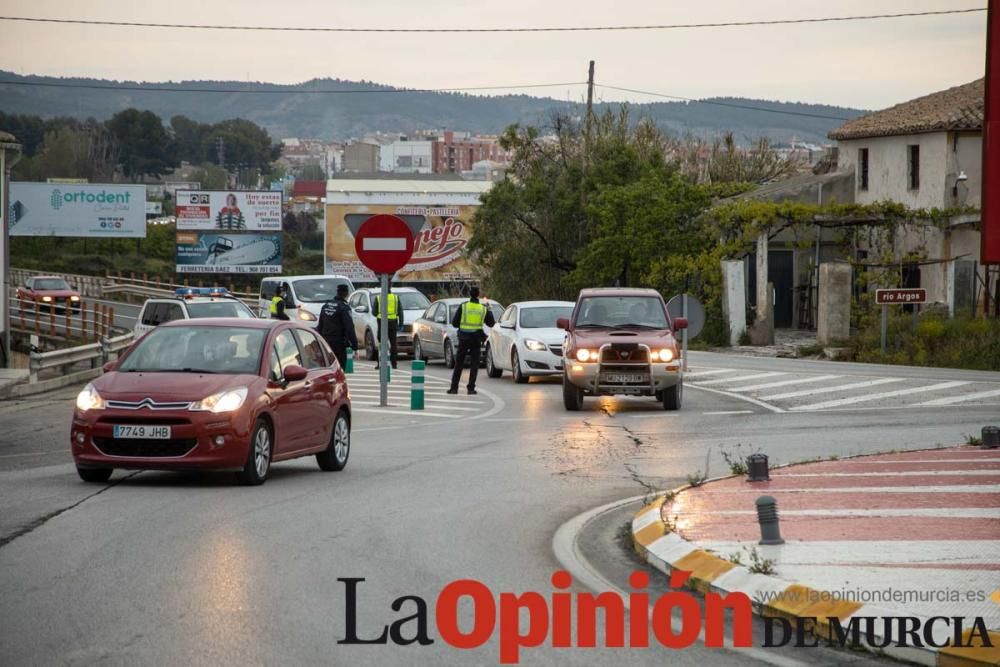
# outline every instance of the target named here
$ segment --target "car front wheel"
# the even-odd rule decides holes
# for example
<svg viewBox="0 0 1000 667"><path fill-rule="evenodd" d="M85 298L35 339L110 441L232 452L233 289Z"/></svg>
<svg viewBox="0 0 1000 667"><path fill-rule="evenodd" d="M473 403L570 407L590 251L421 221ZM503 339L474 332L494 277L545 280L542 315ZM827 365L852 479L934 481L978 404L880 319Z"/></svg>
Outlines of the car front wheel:
<svg viewBox="0 0 1000 667"><path fill-rule="evenodd" d="M378 353L374 338L371 331L367 330L365 336L366 356L369 361L376 359Z"/></svg>
<svg viewBox="0 0 1000 667"><path fill-rule="evenodd" d="M674 411L680 409L682 405L683 389L683 383L680 381L675 385L662 391L662 402L664 410Z"/></svg>
<svg viewBox="0 0 1000 667"><path fill-rule="evenodd" d="M245 485L259 485L265 482L269 472L273 448L272 433L265 419L259 417L252 432L246 461L243 469L239 474L239 481Z"/></svg>
<svg viewBox="0 0 1000 667"><path fill-rule="evenodd" d="M491 378L501 378L504 370L496 365L494 360L491 346L487 346L485 351L487 375Z"/></svg>
<svg viewBox="0 0 1000 667"><path fill-rule="evenodd" d="M583 390L572 383L567 376L564 375L563 382L563 394L564 406L567 411L578 411L582 409L584 400L584 394Z"/></svg>
<svg viewBox="0 0 1000 667"><path fill-rule="evenodd" d="M330 442L326 450L316 455L317 463L322 471L342 471L346 465L350 452L350 427L348 418L342 410L337 416L333 426Z"/></svg>
<svg viewBox="0 0 1000 667"><path fill-rule="evenodd" d="M511 363L513 381L518 384L524 384L528 382L529 378L522 371L518 353L515 349L512 353Z"/></svg>
<svg viewBox="0 0 1000 667"><path fill-rule="evenodd" d="M113 472L113 468L88 468L78 467L77 470L79 477L84 481L90 483L106 483L110 478Z"/></svg>
<svg viewBox="0 0 1000 667"><path fill-rule="evenodd" d="M423 352L421 343L419 338L414 338L413 343L413 359L422 361L426 362L428 359Z"/></svg>

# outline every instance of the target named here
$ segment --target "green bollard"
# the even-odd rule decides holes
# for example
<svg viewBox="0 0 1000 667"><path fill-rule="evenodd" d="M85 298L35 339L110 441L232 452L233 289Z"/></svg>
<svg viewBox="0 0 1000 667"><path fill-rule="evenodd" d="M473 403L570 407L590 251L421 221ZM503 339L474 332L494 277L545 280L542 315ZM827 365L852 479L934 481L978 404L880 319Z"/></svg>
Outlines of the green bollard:
<svg viewBox="0 0 1000 667"><path fill-rule="evenodd" d="M346 347L346 362L344 372L347 374L352 374L354 371L354 361L353 357L354 353L353 349L350 347Z"/></svg>
<svg viewBox="0 0 1000 667"><path fill-rule="evenodd" d="M424 410L424 392L425 370L425 362L422 360L413 360L411 367L412 372L411 377L411 410Z"/></svg>

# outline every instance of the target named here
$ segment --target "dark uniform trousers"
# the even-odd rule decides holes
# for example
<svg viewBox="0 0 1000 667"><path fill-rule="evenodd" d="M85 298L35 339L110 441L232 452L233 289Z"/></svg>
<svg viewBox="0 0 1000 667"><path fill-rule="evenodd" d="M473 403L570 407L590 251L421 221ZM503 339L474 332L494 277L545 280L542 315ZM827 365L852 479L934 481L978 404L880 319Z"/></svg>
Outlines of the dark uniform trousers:
<svg viewBox="0 0 1000 667"><path fill-rule="evenodd" d="M398 353L397 348L398 320L389 320L388 334L390 354L390 360L392 368L397 368ZM375 355L376 365L379 361L381 334L381 319L378 323L377 337L375 341Z"/></svg>
<svg viewBox="0 0 1000 667"><path fill-rule="evenodd" d="M468 389L475 389L480 363L480 355L482 343L482 334L478 332L470 332L460 331L458 335L458 348L455 359L455 364L451 381L451 390L457 390L464 367L466 356L470 357Z"/></svg>

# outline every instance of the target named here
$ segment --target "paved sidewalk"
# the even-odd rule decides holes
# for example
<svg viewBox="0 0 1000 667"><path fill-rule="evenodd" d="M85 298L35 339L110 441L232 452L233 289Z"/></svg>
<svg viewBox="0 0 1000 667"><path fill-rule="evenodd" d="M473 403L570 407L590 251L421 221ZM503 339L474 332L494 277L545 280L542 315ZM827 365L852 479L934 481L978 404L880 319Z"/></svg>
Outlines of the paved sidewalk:
<svg viewBox="0 0 1000 667"><path fill-rule="evenodd" d="M964 629L972 628L974 617L981 617L997 641L1000 636L1000 545L1000 451L966 446L825 461L772 469L770 481L750 483L743 476L723 479L680 491L657 511L639 513L632 527L640 551L672 568L706 558L712 561L703 585L726 589L726 580L748 575L729 571L734 560L750 567L753 557L774 561L771 577L760 577L753 589L759 592L826 591L845 603L835 607L838 616L861 615L877 608L883 616L965 617ZM765 494L777 499L783 545L760 546L755 500ZM1000 645L982 657L989 665L1000 659ZM794 604L786 603L781 611L797 615ZM900 656L930 665L924 656ZM766 612L782 604L771 597ZM652 515L662 519L666 529L659 528Z"/></svg>

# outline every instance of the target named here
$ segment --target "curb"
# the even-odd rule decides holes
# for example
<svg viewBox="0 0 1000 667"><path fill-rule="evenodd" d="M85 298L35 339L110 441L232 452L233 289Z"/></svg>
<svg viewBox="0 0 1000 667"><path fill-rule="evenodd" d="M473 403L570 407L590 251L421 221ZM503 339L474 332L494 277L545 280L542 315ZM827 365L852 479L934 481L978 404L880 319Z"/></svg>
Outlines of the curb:
<svg viewBox="0 0 1000 667"><path fill-rule="evenodd" d="M845 623L853 617L886 617L900 614L874 605L835 599L829 593L774 576L754 573L748 569L698 547L670 530L661 515L661 508L667 497L693 487L685 485L657 498L637 512L631 523L633 547L641 559L667 576L674 570L690 572L687 586L701 593L726 594L736 592L746 594L750 599L755 613L762 617L780 617L791 621L793 626L803 625L822 640L828 636L829 626L823 619L835 616ZM862 644L872 652L908 662L935 667L976 667L1000 665L1000 632L988 631L994 647L966 647L924 648L888 646L884 648L870 647L862 635ZM935 629L935 639L939 644L953 635L951 628ZM876 637L880 641L885 637L879 621L876 625ZM706 481L703 485L730 477L726 476ZM929 619L910 614L924 623ZM967 639L970 630L966 629L964 635Z"/></svg>

